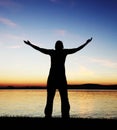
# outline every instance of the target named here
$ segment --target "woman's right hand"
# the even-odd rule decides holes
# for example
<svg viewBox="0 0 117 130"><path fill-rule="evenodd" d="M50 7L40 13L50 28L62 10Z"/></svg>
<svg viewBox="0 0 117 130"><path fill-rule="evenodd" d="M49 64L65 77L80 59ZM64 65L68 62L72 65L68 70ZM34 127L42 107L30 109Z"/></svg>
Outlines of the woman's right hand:
<svg viewBox="0 0 117 130"><path fill-rule="evenodd" d="M27 40L26 42L24 39L24 43L28 44L26 45L31 45L31 42Z"/></svg>

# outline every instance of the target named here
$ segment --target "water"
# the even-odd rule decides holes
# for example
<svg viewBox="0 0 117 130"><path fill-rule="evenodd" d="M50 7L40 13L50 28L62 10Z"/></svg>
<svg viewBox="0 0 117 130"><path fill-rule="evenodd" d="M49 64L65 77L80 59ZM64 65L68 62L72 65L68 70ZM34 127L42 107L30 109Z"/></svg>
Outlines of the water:
<svg viewBox="0 0 117 130"><path fill-rule="evenodd" d="M71 106L70 113L70 117L79 118L100 118L113 119L117 119L117 90L70 90L68 91L70 106ZM23 89L21 90L14 89L12 90L0 90L0 117L3 116L17 116L36 117L44 117L44 110L46 102L46 90ZM61 104L59 95L58 90L55 96L53 107L53 117L61 117Z"/></svg>

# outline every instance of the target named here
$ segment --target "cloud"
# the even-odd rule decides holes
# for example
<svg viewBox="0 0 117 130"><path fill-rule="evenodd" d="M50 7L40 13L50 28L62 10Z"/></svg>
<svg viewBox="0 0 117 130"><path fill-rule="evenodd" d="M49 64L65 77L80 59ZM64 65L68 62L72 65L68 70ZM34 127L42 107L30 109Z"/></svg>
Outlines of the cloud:
<svg viewBox="0 0 117 130"><path fill-rule="evenodd" d="M70 3L71 7L74 7L76 3L74 0L70 0Z"/></svg>
<svg viewBox="0 0 117 130"><path fill-rule="evenodd" d="M56 3L60 1L61 0L50 0L50 2Z"/></svg>
<svg viewBox="0 0 117 130"><path fill-rule="evenodd" d="M48 0L52 3L56 3L68 5L68 6L73 7L76 5L76 0Z"/></svg>
<svg viewBox="0 0 117 130"><path fill-rule="evenodd" d="M10 48L15 49L23 47L23 44L20 43L23 43L23 39L22 41L23 37L22 35L21 37L19 33L19 35L9 34L1 34L0 32L1 37L0 41L0 45L5 47L6 48Z"/></svg>
<svg viewBox="0 0 117 130"><path fill-rule="evenodd" d="M90 58L91 61L99 64L104 66L113 68L117 68L117 62L114 62L110 60L99 58Z"/></svg>
<svg viewBox="0 0 117 130"><path fill-rule="evenodd" d="M7 7L15 6L16 4L14 1L10 0L0 0L0 6Z"/></svg>
<svg viewBox="0 0 117 130"><path fill-rule="evenodd" d="M12 40L20 40L21 38L21 37L16 35L10 34L6 34L5 37Z"/></svg>
<svg viewBox="0 0 117 130"><path fill-rule="evenodd" d="M4 24L11 27L16 27L18 25L12 21L11 20L6 18L0 17L0 23Z"/></svg>
<svg viewBox="0 0 117 130"><path fill-rule="evenodd" d="M18 49L22 47L21 45L11 45L13 46L9 46L6 48L17 49Z"/></svg>
<svg viewBox="0 0 117 130"><path fill-rule="evenodd" d="M81 75L90 76L94 75L94 72L91 70L90 70L84 66L80 66L80 68L79 72Z"/></svg>
<svg viewBox="0 0 117 130"><path fill-rule="evenodd" d="M23 36L21 36L19 35L21 34L17 35L6 33L0 33L1 37L1 39L0 40L8 42L9 41L16 41L22 39Z"/></svg>
<svg viewBox="0 0 117 130"><path fill-rule="evenodd" d="M55 30L56 34L63 36L66 34L66 30L60 29L59 30Z"/></svg>
<svg viewBox="0 0 117 130"><path fill-rule="evenodd" d="M0 9L1 7L8 11L15 11L15 12L20 9L21 11L22 6L18 1L12 0L0 0Z"/></svg>

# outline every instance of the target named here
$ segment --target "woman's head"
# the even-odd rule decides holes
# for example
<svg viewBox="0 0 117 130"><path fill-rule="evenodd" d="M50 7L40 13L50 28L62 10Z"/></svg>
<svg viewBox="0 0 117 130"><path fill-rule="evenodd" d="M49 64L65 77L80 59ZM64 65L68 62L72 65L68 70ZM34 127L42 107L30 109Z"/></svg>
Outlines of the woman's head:
<svg viewBox="0 0 117 130"><path fill-rule="evenodd" d="M63 42L59 40L57 41L56 41L55 45L55 49L58 50L62 50L64 48L63 43Z"/></svg>

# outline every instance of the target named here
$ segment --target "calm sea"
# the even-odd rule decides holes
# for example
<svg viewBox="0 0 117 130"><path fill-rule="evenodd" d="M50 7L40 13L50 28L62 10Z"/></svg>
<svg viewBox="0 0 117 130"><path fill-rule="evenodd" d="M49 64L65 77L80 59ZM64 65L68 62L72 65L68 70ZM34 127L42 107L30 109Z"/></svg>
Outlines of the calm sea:
<svg viewBox="0 0 117 130"><path fill-rule="evenodd" d="M117 119L117 90L68 90L68 93L70 105L71 106L70 113L70 117L79 118L102 118L113 119ZM36 117L44 117L44 109L46 102L46 90L23 89L21 90L14 89L12 90L0 90L0 117L3 116L17 116ZM53 117L61 117L61 104L60 97L58 92L57 90L55 97L53 107Z"/></svg>

